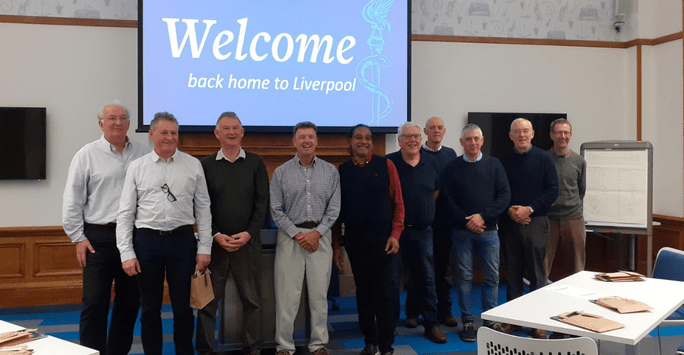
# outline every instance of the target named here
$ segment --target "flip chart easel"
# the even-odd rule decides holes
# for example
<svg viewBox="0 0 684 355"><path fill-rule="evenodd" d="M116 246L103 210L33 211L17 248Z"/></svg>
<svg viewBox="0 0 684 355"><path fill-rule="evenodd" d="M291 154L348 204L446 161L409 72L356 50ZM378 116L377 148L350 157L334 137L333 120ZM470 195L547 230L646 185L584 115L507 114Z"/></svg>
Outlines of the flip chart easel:
<svg viewBox="0 0 684 355"><path fill-rule="evenodd" d="M587 188L584 200L584 217L588 229L598 233L617 233L629 236L630 246L630 255L629 268L635 270L636 251L635 242L636 235L643 235L647 237L647 273L651 273L652 263L652 193L653 147L649 142L641 141L598 141L582 143L581 152L587 162Z"/></svg>

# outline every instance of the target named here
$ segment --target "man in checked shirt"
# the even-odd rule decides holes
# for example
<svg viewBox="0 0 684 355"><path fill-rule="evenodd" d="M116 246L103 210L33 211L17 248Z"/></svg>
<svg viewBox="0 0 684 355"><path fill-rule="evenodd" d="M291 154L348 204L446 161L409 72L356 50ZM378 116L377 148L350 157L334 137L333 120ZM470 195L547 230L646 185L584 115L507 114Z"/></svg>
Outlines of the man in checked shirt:
<svg viewBox="0 0 684 355"><path fill-rule="evenodd" d="M332 353L326 348L329 338L327 327L327 293L331 272L333 251L331 229L340 212L340 197L339 174L335 166L315 156L315 151L317 144L317 126L310 122L299 122L293 129L293 143L297 154L274 171L270 186L270 202L272 217L278 228L275 263L276 331L277 355L292 355L296 351L293 338L294 322L298 310L304 280L307 284L309 305L311 317L311 334L308 348L312 355L326 355Z"/></svg>

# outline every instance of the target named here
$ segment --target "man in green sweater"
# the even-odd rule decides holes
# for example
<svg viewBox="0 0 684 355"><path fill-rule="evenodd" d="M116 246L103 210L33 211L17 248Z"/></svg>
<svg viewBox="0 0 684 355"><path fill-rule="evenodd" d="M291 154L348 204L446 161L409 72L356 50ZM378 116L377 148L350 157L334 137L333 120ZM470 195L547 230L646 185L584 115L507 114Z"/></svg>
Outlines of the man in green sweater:
<svg viewBox="0 0 684 355"><path fill-rule="evenodd" d="M217 347L214 337L216 322L217 304L224 296L226 282L230 272L232 272L243 308L244 344L245 354L256 355L260 354L263 336L263 319L261 305L261 245L260 230L264 222L268 208L269 188L268 174L263 159L258 155L241 149L241 142L244 132L241 122L235 112L225 112L220 115L214 132L221 145L221 149L216 153L201 160L211 201L213 245L212 250L212 260L208 267L211 271L215 299L198 312L196 342L196 351L200 354L218 354Z"/></svg>

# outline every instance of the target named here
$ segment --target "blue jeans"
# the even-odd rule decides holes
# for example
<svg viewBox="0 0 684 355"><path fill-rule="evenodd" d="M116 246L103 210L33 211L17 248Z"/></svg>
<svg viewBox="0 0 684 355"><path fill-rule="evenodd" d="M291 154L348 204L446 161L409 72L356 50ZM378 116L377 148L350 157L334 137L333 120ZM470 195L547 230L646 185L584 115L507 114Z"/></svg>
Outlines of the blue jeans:
<svg viewBox="0 0 684 355"><path fill-rule="evenodd" d="M192 230L179 232L169 236L162 236L157 231L136 228L134 232L134 247L141 269L141 273L137 275L140 291L142 312L141 317L141 338L144 351L146 355L161 355L163 341L162 332L161 309L163 298L165 274L169 289L169 295L174 316L173 335L176 355L194 355L194 347L192 341L194 333L194 315L190 303L190 293L191 277L194 273L196 262L197 242Z"/></svg>
<svg viewBox="0 0 684 355"><path fill-rule="evenodd" d="M496 230L487 231L478 234L465 229L452 229L452 238L456 264L457 280L457 289L459 296L459 306L462 322L467 323L475 321L472 312L472 296L473 266L473 259L476 255L480 262L482 277L482 307L484 312L497 306L499 275L498 271L499 265L500 241ZM485 325L492 323L485 321Z"/></svg>

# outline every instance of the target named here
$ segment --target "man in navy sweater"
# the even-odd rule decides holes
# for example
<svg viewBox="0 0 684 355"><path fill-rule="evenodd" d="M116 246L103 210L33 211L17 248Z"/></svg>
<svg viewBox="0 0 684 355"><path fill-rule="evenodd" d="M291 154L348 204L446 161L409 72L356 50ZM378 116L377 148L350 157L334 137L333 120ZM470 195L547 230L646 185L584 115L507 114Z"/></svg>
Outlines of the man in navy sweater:
<svg viewBox="0 0 684 355"><path fill-rule="evenodd" d="M451 274L449 274L451 241L451 229L448 222L450 218L439 196L436 203L435 218L433 224L433 239L435 284L437 299L437 318L440 323L450 327L454 327L459 324L452 314L451 289ZM431 117L425 124L424 132L426 136L426 140L421 149L421 154L431 155L437 159L440 177L448 163L457 158L457 154L452 148L442 145L442 141L446 132L444 121L438 117ZM406 300L406 312L407 318L405 323L406 327L417 327L417 318L421 311L419 302L415 300L411 293L407 293Z"/></svg>
<svg viewBox="0 0 684 355"><path fill-rule="evenodd" d="M484 312L497 306L499 274L499 263L500 243L497 231L497 222L500 214L504 212L508 206L511 196L508 181L502 164L495 158L483 155L481 150L484 140L480 127L474 124L468 124L463 129L460 141L465 153L447 165L442 176L443 182L441 193L447 215L451 216L452 240L454 246L459 304L463 326L460 337L463 341L470 342L476 341L471 293L473 277L473 260L476 255L479 260L482 273L482 307ZM500 324L485 321L484 325L500 330Z"/></svg>
<svg viewBox="0 0 684 355"><path fill-rule="evenodd" d="M549 238L549 225L547 213L559 194L556 169L553 161L546 152L531 145L534 132L531 122L523 118L517 118L512 122L509 135L514 144L514 150L500 160L506 171L511 191L511 201L506 213L502 214L500 222L502 240L508 281L507 297L509 301L523 295L523 273L530 280L530 292L546 285L546 274L544 264L547 242ZM538 338L546 338L546 331L537 328L533 335ZM515 326L504 324L502 329L507 332L515 330Z"/></svg>

